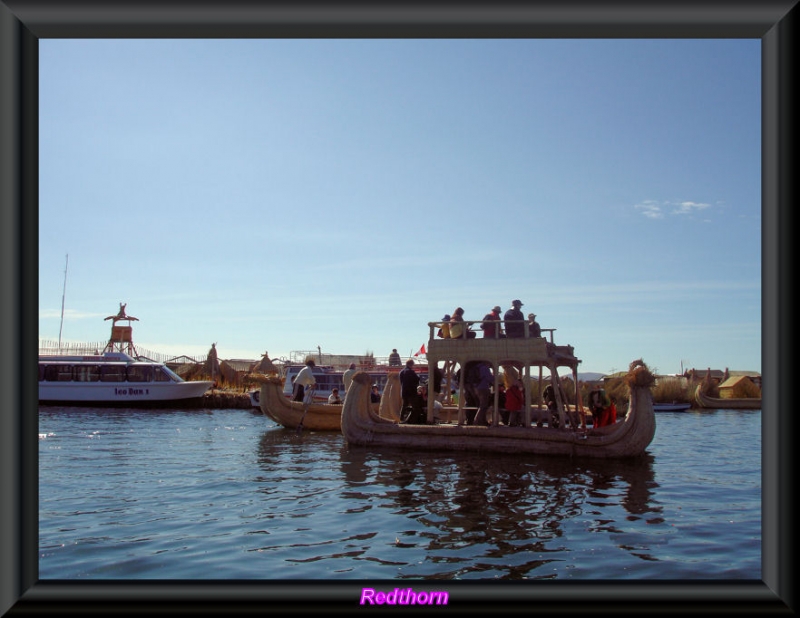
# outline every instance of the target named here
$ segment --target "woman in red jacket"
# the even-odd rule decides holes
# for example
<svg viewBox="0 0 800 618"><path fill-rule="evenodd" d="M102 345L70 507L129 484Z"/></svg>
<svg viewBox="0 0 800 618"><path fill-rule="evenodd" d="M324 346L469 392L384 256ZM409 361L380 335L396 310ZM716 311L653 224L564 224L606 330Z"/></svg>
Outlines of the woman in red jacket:
<svg viewBox="0 0 800 618"><path fill-rule="evenodd" d="M522 425L521 411L524 403L524 393L519 380L515 380L506 390L505 397L505 407L509 414L509 418L508 422L509 426L518 426Z"/></svg>

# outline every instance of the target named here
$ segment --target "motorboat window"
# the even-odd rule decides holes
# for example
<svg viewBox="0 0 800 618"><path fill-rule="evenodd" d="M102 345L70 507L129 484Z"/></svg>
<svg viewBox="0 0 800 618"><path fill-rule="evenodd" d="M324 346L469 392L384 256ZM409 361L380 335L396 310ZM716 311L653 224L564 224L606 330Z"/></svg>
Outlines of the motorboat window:
<svg viewBox="0 0 800 618"><path fill-rule="evenodd" d="M153 367L149 365L132 365L127 367L127 380L130 382L149 382L153 381Z"/></svg>
<svg viewBox="0 0 800 618"><path fill-rule="evenodd" d="M104 382L126 382L126 369L125 365L108 364L101 367L101 371L100 380Z"/></svg>
<svg viewBox="0 0 800 618"><path fill-rule="evenodd" d="M74 380L81 382L95 382L100 380L100 367L97 365L76 365L74 368Z"/></svg>
<svg viewBox="0 0 800 618"><path fill-rule="evenodd" d="M52 365L40 365L40 379L46 381L72 381L72 365L54 364Z"/></svg>
<svg viewBox="0 0 800 618"><path fill-rule="evenodd" d="M317 384L317 388L323 390L331 390L335 387L343 390L343 383L339 376L335 375L324 375L315 375L315 379Z"/></svg>
<svg viewBox="0 0 800 618"><path fill-rule="evenodd" d="M383 391L386 385L388 379L386 374L381 373L379 374L370 374L373 384L377 384L380 391Z"/></svg>
<svg viewBox="0 0 800 618"><path fill-rule="evenodd" d="M160 382L180 382L184 380L169 368L165 366L161 366L158 371L155 372L155 381Z"/></svg>

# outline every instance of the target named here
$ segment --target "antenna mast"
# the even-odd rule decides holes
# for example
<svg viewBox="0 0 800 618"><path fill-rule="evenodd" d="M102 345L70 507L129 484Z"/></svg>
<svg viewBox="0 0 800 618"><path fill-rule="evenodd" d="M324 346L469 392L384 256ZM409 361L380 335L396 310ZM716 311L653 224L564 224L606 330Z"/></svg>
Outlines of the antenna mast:
<svg viewBox="0 0 800 618"><path fill-rule="evenodd" d="M64 316L65 298L65 294L67 277L68 261L68 254L66 254L66 259L64 275L64 279L62 295L61 316L60 326L59 331L59 354L61 351L61 346L63 323Z"/></svg>

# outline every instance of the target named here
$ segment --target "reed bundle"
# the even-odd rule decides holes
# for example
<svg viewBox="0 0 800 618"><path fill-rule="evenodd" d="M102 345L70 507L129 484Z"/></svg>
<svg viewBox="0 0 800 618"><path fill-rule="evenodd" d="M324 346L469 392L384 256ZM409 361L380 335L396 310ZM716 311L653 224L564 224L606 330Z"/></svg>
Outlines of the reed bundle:
<svg viewBox="0 0 800 618"><path fill-rule="evenodd" d="M624 377L625 383L631 388L636 386L643 387L652 387L655 383L655 376L649 369L642 359L637 359L630 364L628 373Z"/></svg>

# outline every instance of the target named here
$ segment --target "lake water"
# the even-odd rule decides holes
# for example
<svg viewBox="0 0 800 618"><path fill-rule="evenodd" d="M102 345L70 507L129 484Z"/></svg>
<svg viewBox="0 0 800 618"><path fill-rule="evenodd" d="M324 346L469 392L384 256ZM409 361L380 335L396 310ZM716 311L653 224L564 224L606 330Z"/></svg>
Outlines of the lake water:
<svg viewBox="0 0 800 618"><path fill-rule="evenodd" d="M255 410L140 410L39 407L39 575L41 580L418 580L684 580L761 579L761 412L724 410L657 414L657 431L648 456L639 461L619 462L348 448L341 434L286 431Z"/></svg>

